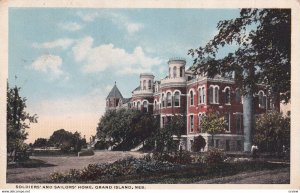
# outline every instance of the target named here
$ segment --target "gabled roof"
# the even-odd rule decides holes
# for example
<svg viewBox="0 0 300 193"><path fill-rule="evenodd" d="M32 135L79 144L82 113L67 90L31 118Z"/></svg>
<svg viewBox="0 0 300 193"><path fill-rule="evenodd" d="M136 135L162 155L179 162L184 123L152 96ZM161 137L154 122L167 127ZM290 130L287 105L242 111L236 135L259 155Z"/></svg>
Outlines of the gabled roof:
<svg viewBox="0 0 300 193"><path fill-rule="evenodd" d="M123 104L130 102L131 98L123 98L122 101Z"/></svg>
<svg viewBox="0 0 300 193"><path fill-rule="evenodd" d="M122 100L123 97L121 93L117 87L116 85L116 83L110 92L107 97L107 99L110 98L121 98Z"/></svg>

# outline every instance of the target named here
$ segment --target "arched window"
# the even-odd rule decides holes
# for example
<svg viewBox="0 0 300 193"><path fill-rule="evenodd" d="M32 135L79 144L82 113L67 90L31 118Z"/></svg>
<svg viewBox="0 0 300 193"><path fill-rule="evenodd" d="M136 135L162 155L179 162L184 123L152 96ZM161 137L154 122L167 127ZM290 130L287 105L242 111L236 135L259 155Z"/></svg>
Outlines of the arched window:
<svg viewBox="0 0 300 193"><path fill-rule="evenodd" d="M137 106L136 105L135 101L134 103L133 101L133 107Z"/></svg>
<svg viewBox="0 0 300 193"><path fill-rule="evenodd" d="M258 95L259 99L259 107L261 108L265 108L266 106L266 97L263 91L259 91Z"/></svg>
<svg viewBox="0 0 300 193"><path fill-rule="evenodd" d="M219 89L220 88L216 87L214 89L215 94L214 92L214 103L219 103Z"/></svg>
<svg viewBox="0 0 300 193"><path fill-rule="evenodd" d="M167 104L168 108L170 106L172 106L172 96L170 92L168 92L167 95Z"/></svg>
<svg viewBox="0 0 300 193"><path fill-rule="evenodd" d="M215 88L211 87L209 89L209 103L212 104L214 103L214 99L213 101L214 95L214 89Z"/></svg>
<svg viewBox="0 0 300 193"><path fill-rule="evenodd" d="M148 112L148 105L147 101L144 101L143 104L143 112Z"/></svg>
<svg viewBox="0 0 300 193"><path fill-rule="evenodd" d="M176 78L177 76L177 67L175 65L173 68L173 78Z"/></svg>
<svg viewBox="0 0 300 193"><path fill-rule="evenodd" d="M137 102L137 109L140 110L141 106L140 107L140 102Z"/></svg>
<svg viewBox="0 0 300 193"><path fill-rule="evenodd" d="M209 88L209 103L212 104L218 104L219 102L219 87L217 86L211 85Z"/></svg>
<svg viewBox="0 0 300 193"><path fill-rule="evenodd" d="M226 104L230 104L230 89L228 88L226 88L224 93L225 103Z"/></svg>
<svg viewBox="0 0 300 193"><path fill-rule="evenodd" d="M198 104L202 104L202 88L199 88L198 91Z"/></svg>
<svg viewBox="0 0 300 193"><path fill-rule="evenodd" d="M206 102L206 94L205 87L202 87L202 94L201 92L202 98L202 103L205 104Z"/></svg>
<svg viewBox="0 0 300 193"><path fill-rule="evenodd" d="M154 107L153 107L155 111L157 108L157 101L154 101Z"/></svg>
<svg viewBox="0 0 300 193"><path fill-rule="evenodd" d="M152 88L151 81L150 79L148 82L148 89L151 89Z"/></svg>
<svg viewBox="0 0 300 193"><path fill-rule="evenodd" d="M180 105L180 94L177 90L174 95L174 105L175 107L179 107Z"/></svg>
<svg viewBox="0 0 300 193"><path fill-rule="evenodd" d="M143 90L146 90L146 80L143 80Z"/></svg>
<svg viewBox="0 0 300 193"><path fill-rule="evenodd" d="M241 101L241 96L240 89L236 89L236 96L235 94L236 103L240 103Z"/></svg>
<svg viewBox="0 0 300 193"><path fill-rule="evenodd" d="M162 92L162 100L161 98L162 103L162 107L165 107L165 96Z"/></svg>
<svg viewBox="0 0 300 193"><path fill-rule="evenodd" d="M190 92L190 105L193 106L194 104L194 95L192 89Z"/></svg>

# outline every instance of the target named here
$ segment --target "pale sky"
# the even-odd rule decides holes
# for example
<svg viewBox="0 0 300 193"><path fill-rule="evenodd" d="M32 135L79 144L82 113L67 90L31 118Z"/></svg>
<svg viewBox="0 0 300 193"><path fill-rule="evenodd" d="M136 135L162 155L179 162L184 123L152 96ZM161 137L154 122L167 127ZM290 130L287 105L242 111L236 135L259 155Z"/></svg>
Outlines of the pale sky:
<svg viewBox="0 0 300 193"><path fill-rule="evenodd" d="M89 140L90 135L95 135L97 124L105 109L105 100L115 81L123 96L130 97L132 90L136 88L139 83L139 72L152 72L157 80L167 75L167 60L172 57L182 57L187 59L187 67L192 65L192 57L187 55L188 50L203 45L217 33L216 28L218 21L238 17L239 9L124 9L83 9L43 8L9 8L9 82L10 86L16 85L21 87L21 96L27 97L27 112L38 115L38 123L30 125L28 142L33 142L37 137L49 138L53 131L63 128L69 131L78 131ZM224 55L230 48L222 50L219 56Z"/></svg>

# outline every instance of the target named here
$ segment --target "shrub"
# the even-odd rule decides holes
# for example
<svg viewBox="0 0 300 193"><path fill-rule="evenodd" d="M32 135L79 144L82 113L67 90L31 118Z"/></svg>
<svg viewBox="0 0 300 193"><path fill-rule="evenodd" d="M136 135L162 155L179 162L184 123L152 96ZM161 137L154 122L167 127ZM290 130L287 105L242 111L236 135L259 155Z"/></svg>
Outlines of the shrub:
<svg viewBox="0 0 300 193"><path fill-rule="evenodd" d="M130 175L142 174L153 173L161 171L169 171L175 169L176 165L167 162L163 162L152 160L148 161L150 157L145 159L143 158L139 159L131 157L126 158L110 164L90 164L82 170L75 170L73 169L68 172L64 173L60 173L56 172L50 175L50 182L55 183L80 182L84 182L97 180L104 181L104 182L112 178Z"/></svg>
<svg viewBox="0 0 300 193"><path fill-rule="evenodd" d="M192 146L191 148L193 152L200 152L202 148L203 149L204 149L206 145L206 142L204 138L200 135L196 137L194 137L194 143L193 141Z"/></svg>
<svg viewBox="0 0 300 193"><path fill-rule="evenodd" d="M208 151L204 158L204 162L211 165L218 164L222 163L224 161L225 157L225 155L223 151L219 149L215 148L209 150Z"/></svg>
<svg viewBox="0 0 300 193"><path fill-rule="evenodd" d="M153 159L158 161L174 163L179 164L188 164L192 162L192 158L190 153L187 151L178 151L174 153L165 152L159 153L157 152L153 153Z"/></svg>
<svg viewBox="0 0 300 193"><path fill-rule="evenodd" d="M91 149L86 149L88 150L84 150L80 152L78 152L78 156L90 156L94 155L94 151Z"/></svg>

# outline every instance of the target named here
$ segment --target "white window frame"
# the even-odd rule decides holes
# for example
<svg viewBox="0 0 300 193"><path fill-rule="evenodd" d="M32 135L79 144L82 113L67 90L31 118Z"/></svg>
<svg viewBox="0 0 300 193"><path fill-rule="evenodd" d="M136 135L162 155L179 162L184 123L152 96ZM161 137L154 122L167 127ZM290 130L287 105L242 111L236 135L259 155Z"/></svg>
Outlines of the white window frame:
<svg viewBox="0 0 300 193"><path fill-rule="evenodd" d="M181 101L180 103L181 97L181 92L179 90L175 90L173 93L174 99L174 107L179 107L181 106ZM175 93L178 92L179 94L179 105L177 106L175 104L176 98L174 97L176 97Z"/></svg>
<svg viewBox="0 0 300 193"><path fill-rule="evenodd" d="M225 106L226 105L230 105L231 103L231 90L229 86L226 86L223 91L225 99L224 97L225 100L224 101ZM228 91L229 96L228 96L227 96L226 92ZM226 101L227 97L228 97L228 100L229 101Z"/></svg>
<svg viewBox="0 0 300 193"><path fill-rule="evenodd" d="M210 85L209 88L210 91L210 88L213 88L212 96L213 95L212 97L212 103L211 102L211 100L210 102L209 100L210 104L214 104L219 104L219 95L220 87L217 85ZM212 93L208 92L209 96L210 99L210 94ZM218 91L216 94L216 89L218 89ZM217 93L217 98L216 96Z"/></svg>

